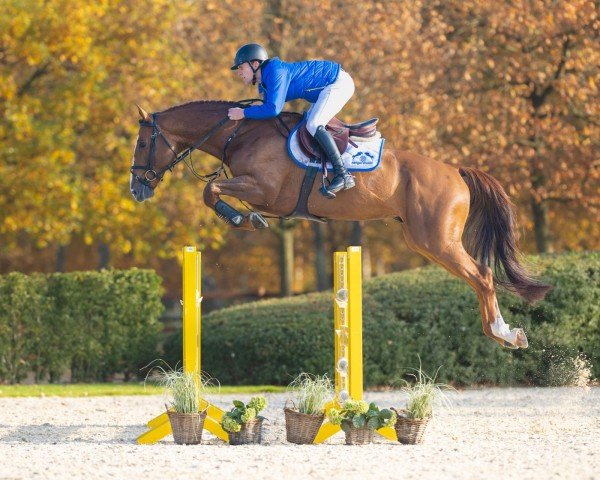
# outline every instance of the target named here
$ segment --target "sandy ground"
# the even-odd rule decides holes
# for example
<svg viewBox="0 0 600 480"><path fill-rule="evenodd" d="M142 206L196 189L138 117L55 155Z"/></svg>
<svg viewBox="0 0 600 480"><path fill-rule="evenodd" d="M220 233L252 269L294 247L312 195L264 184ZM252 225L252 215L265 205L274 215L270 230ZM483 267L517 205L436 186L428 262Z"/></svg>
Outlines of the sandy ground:
<svg viewBox="0 0 600 480"><path fill-rule="evenodd" d="M341 432L321 445L297 446L285 442L285 423L282 409L287 396L283 394L267 394L269 405L265 414L271 421L266 425L264 445L228 446L206 432L201 446L179 446L174 444L171 435L155 445L136 445L136 437L145 431L145 423L163 410L164 398L156 396L75 398L46 398L0 399L0 479L61 478L185 479L210 478L278 480L293 478L328 479L409 479L560 478L585 479L600 478L600 388L534 388L469 390L451 393L452 409L438 408L434 419L428 428L424 445L415 446L403 445L378 437L371 446L346 446ZM365 398L384 406L404 406L404 395L399 392L367 392ZM217 405L228 409L233 396L223 395L209 399Z"/></svg>

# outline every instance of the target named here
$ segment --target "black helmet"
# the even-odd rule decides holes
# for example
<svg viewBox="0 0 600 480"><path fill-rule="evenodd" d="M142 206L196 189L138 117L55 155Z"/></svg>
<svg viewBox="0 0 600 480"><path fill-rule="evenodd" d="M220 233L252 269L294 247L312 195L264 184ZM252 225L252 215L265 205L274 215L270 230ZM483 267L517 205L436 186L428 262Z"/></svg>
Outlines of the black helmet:
<svg viewBox="0 0 600 480"><path fill-rule="evenodd" d="M250 44L246 44L239 48L235 56L234 63L230 70L235 70L239 68L239 66L246 62L250 62L255 60L262 63L269 58L267 52L261 45L252 43Z"/></svg>

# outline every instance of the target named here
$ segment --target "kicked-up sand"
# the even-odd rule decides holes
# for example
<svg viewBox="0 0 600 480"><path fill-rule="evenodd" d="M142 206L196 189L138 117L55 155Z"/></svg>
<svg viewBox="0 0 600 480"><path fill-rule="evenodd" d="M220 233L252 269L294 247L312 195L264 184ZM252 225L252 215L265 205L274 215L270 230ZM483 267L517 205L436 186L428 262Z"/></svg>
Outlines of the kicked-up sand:
<svg viewBox="0 0 600 480"><path fill-rule="evenodd" d="M164 411L164 398L160 396L65 398L0 398L0 479L216 479L239 480L324 479L329 480L382 479L600 479L600 387L572 388L496 388L467 390L448 393L452 408L437 407L422 445L402 445L377 436L373 444L364 446L345 446L343 433L339 433L320 445L295 445L286 442L283 408L287 394L266 394L269 405L263 414L270 420L265 424L263 445L230 446L205 432L202 445L179 446L174 444L171 435L154 445L137 445L136 438L146 430L145 422ZM384 407L404 407L405 397L401 391L365 392L365 399ZM251 396L215 395L208 400L224 409L229 409L234 398L247 401Z"/></svg>

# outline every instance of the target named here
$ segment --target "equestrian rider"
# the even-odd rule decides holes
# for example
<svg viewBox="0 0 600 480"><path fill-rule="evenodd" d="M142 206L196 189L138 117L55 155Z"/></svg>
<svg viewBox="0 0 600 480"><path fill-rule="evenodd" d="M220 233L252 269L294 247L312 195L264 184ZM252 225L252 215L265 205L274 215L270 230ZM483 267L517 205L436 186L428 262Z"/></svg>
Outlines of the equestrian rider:
<svg viewBox="0 0 600 480"><path fill-rule="evenodd" d="M351 76L335 62L322 60L314 60L290 63L285 62L276 57L270 58L264 48L257 44L245 44L237 51L231 70L236 70L239 77L248 85L258 85L258 90L264 100L263 105L254 105L247 108L230 108L228 114L230 120L275 118L282 110L285 102L301 98L312 103L307 115L306 129L316 140L333 166L334 176L326 190L330 193L334 193L354 187L355 183L353 176L345 168L339 151L332 136L326 129L326 125L343 107L353 95L355 87ZM334 197L323 192L325 196Z"/></svg>

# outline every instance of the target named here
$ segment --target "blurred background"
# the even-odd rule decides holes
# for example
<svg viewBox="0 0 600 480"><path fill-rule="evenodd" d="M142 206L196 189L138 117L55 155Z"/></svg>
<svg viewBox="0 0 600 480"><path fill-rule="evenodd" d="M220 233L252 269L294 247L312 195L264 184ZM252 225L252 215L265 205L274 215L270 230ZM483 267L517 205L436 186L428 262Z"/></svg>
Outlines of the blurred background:
<svg viewBox="0 0 600 480"><path fill-rule="evenodd" d="M331 0L208 1L158 0L151 2L46 0L1 0L0 9L0 272L54 272L135 267L155 269L163 280L165 305L176 306L181 295L180 253L183 245L195 245L203 251L204 308L208 310L261 297L286 296L331 288L331 251L352 244L362 245L365 278L427 264L425 259L407 250L398 224L387 221L316 224L300 221L272 222L269 230L250 233L231 230L202 203L202 184L181 165L169 176L151 201L137 205L129 193L129 169L138 128L136 102L148 111L159 111L183 102L206 99L236 100L257 97L255 88L245 87L229 69L236 50L243 43L256 42L286 61L323 58L340 62L356 81L356 92L339 117L356 121L378 115L387 146L421 153L454 165L473 166L489 172L499 180L516 204L523 251L530 253L596 250L600 247L598 154L600 124L598 94L600 56L597 2L584 0L559 1L419 0L363 1L355 4ZM197 171L212 171L220 162L198 151L193 158ZM309 105L295 101L285 109L302 111Z"/></svg>

